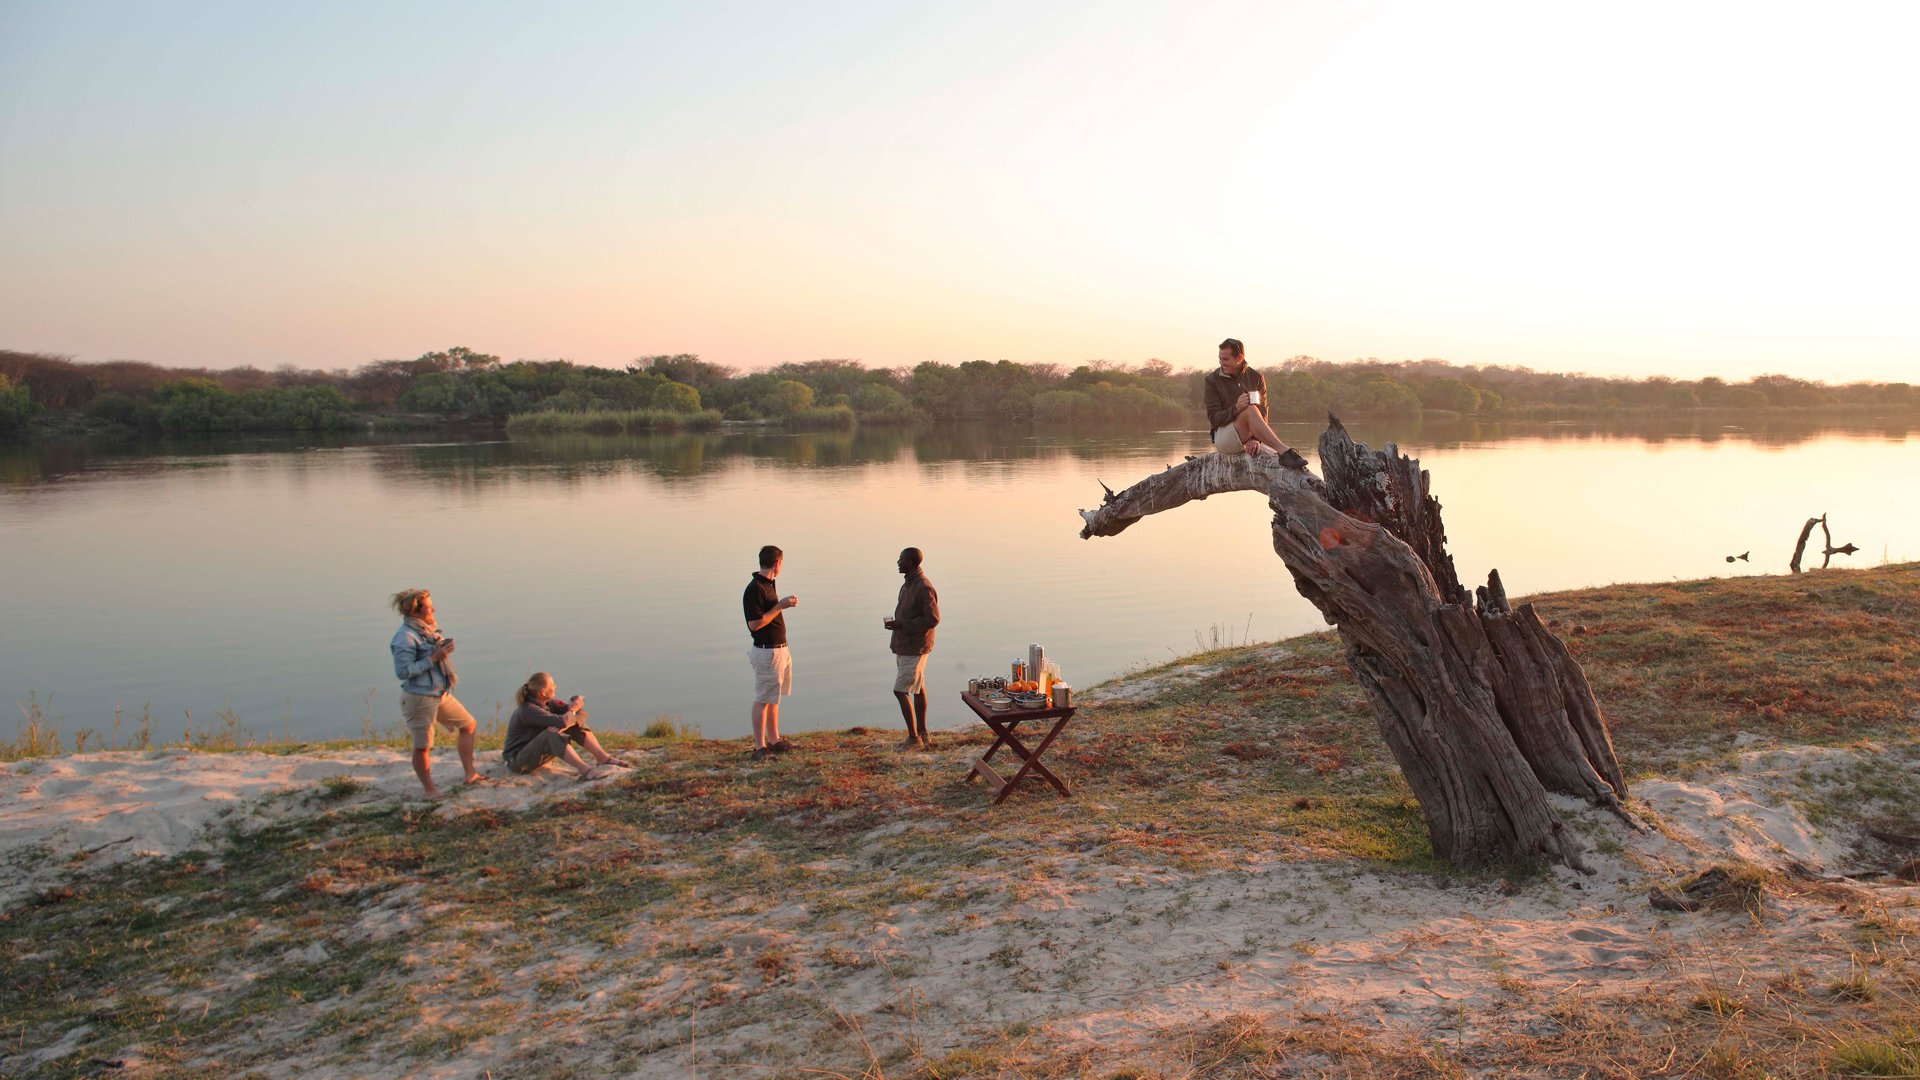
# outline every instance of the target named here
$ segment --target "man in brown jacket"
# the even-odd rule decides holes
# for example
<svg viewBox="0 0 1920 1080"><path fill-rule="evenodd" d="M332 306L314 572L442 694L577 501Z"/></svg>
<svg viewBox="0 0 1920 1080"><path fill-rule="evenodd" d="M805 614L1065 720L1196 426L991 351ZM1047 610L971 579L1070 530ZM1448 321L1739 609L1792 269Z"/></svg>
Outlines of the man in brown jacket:
<svg viewBox="0 0 1920 1080"><path fill-rule="evenodd" d="M924 684L925 666L934 641L934 631L940 619L936 592L921 569L923 555L919 548L903 549L897 560L897 568L905 580L900 590L894 615L882 623L891 633L890 648L896 659L896 678L893 689L907 727L907 737L900 749L931 749L927 728L927 705Z"/></svg>
<svg viewBox="0 0 1920 1080"><path fill-rule="evenodd" d="M1229 337L1218 348L1219 367L1205 377L1203 384L1203 403L1211 426L1210 435L1220 453L1229 455L1261 453L1264 446L1279 455L1280 465L1295 469L1306 469L1308 462L1275 434L1267 419L1269 411L1264 375L1248 365L1242 342Z"/></svg>

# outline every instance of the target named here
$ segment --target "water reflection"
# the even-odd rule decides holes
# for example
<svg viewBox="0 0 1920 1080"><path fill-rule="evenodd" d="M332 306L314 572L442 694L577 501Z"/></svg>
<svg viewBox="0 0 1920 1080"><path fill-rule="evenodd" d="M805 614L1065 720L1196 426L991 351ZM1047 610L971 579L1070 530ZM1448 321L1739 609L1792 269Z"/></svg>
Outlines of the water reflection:
<svg viewBox="0 0 1920 1080"><path fill-rule="evenodd" d="M564 482L588 480L631 468L668 483L703 479L742 461L806 469L853 468L901 460L908 452L920 463L1027 461L1063 454L1082 460L1106 458L1122 447L1131 453L1181 455L1194 445L1194 429L1147 433L1099 428L951 424L932 427L862 427L850 432L787 432L750 426L717 432L623 436L569 435L511 439L409 434L318 433L309 435L174 437L143 439L52 439L0 445L0 486L21 487L56 483L84 475L129 477L180 469L229 467L245 456L372 448L395 477L465 489L535 476ZM1494 421L1442 416L1354 420L1346 424L1356 439L1376 447L1394 441L1408 454L1517 441L1626 441L1647 444L1740 442L1781 448L1836 433L1905 441L1920 425L1915 415L1785 411L1700 412L1605 420ZM1322 425L1294 422L1276 425L1282 436L1311 449Z"/></svg>
<svg viewBox="0 0 1920 1080"><path fill-rule="evenodd" d="M794 590L808 597L793 625L803 690L786 717L793 729L889 723L891 664L878 624L899 585L892 561L902 545L925 546L948 616L935 659L949 687L1038 641L1069 665L1076 686L1187 650L1210 625L1269 639L1322 626L1272 556L1268 509L1254 494L1195 503L1098 544L1080 540L1074 509L1208 446L1204 430L1151 432L972 425L792 433L756 428L645 437L339 436L40 443L0 447L0 565L12 570L0 632L0 698L59 691L57 714L98 728L118 702L175 719L231 706L258 728L290 712L297 731L319 737L357 734L372 691L375 725L391 721L387 594L411 584L433 587L462 645L478 708L504 698L533 665L557 669L623 725L676 714L717 736L745 730L738 594L759 543L783 545ZM1813 415L1756 414L1604 424L1356 420L1351 433L1375 447L1394 441L1432 470L1463 580L1497 565L1515 594L1604 583L1784 571L1791 539L1806 517L1826 510L1868 558L1915 558L1920 513L1893 492L1920 463L1904 417L1853 428ZM1857 468L1862 439L1885 441L1882 468ZM1317 425L1284 424L1281 434L1311 448ZM1724 555L1750 549L1753 563L1726 564Z"/></svg>

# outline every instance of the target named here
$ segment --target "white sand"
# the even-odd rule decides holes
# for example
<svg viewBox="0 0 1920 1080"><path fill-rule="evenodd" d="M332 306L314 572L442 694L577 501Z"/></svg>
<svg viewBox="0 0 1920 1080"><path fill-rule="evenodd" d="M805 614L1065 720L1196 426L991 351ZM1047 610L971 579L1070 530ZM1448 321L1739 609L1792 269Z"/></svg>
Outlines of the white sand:
<svg viewBox="0 0 1920 1080"><path fill-rule="evenodd" d="M318 792L327 777L346 777L363 783L368 796L419 800L423 795L404 750L342 750L325 754L209 753L181 751L105 752L21 761L0 768L0 866L14 869L0 885L0 905L56 881L62 867L178 854L203 841L210 826L241 826L302 811L301 804L264 798L289 791ZM462 770L453 750L436 748L432 755L436 782L462 808L519 808L553 792L578 787L571 770L555 763L529 776L513 775L499 760L497 751L480 753L475 762L486 783L469 787L457 784Z"/></svg>

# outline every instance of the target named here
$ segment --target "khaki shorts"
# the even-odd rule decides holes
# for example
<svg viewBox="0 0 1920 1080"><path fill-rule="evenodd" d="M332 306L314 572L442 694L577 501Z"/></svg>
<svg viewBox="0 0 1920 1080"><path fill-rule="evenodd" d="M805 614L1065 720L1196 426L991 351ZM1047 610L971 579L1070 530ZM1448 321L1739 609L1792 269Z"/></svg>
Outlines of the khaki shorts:
<svg viewBox="0 0 1920 1080"><path fill-rule="evenodd" d="M778 705L782 696L790 695L792 691L792 664L789 650L785 645L770 649L749 647L748 658L754 674L755 682L753 703Z"/></svg>
<svg viewBox="0 0 1920 1080"><path fill-rule="evenodd" d="M583 746L588 729L576 724L563 732L557 729L549 729L541 732L511 755L503 754L503 759L511 771L521 774L530 773L540 768L549 761L563 756L569 742Z"/></svg>
<svg viewBox="0 0 1920 1080"><path fill-rule="evenodd" d="M431 750L432 744L435 723L456 732L476 730L476 721L451 692L439 697L420 695L402 692L400 696L401 712L412 738L413 750Z"/></svg>
<svg viewBox="0 0 1920 1080"><path fill-rule="evenodd" d="M1213 437L1214 443L1218 452L1224 455L1236 455L1244 453L1244 443L1236 429L1230 423L1216 430Z"/></svg>
<svg viewBox="0 0 1920 1080"><path fill-rule="evenodd" d="M895 693L919 694L924 692L924 673L929 653L916 655L896 655L896 677L893 687Z"/></svg>

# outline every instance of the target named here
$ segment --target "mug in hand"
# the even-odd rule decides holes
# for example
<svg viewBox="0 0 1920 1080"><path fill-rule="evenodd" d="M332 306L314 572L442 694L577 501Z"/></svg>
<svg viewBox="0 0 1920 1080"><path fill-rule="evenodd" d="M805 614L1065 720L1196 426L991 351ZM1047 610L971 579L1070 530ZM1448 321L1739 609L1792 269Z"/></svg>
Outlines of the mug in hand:
<svg viewBox="0 0 1920 1080"><path fill-rule="evenodd" d="M1260 404L1262 396L1261 391L1248 391L1247 394L1249 401L1249 405L1256 406Z"/></svg>

